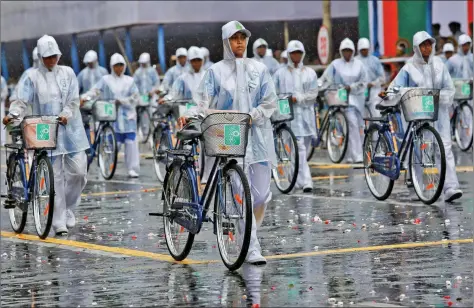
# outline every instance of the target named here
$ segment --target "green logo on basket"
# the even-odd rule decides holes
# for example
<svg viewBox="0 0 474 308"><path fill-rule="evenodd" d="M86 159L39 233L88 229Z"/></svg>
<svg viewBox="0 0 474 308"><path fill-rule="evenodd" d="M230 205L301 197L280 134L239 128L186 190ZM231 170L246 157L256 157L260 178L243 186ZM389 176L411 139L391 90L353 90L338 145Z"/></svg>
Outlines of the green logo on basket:
<svg viewBox="0 0 474 308"><path fill-rule="evenodd" d="M281 115L286 115L290 114L290 105L288 99L283 99L285 100L279 100L279 111Z"/></svg>
<svg viewBox="0 0 474 308"><path fill-rule="evenodd" d="M112 104L105 104L104 107L104 111L106 115L111 116L113 115L114 107L114 105Z"/></svg>
<svg viewBox="0 0 474 308"><path fill-rule="evenodd" d="M343 102L346 102L347 100L347 93L346 89L342 89L344 88L340 89L339 88L337 95L338 95L338 99Z"/></svg>
<svg viewBox="0 0 474 308"><path fill-rule="evenodd" d="M229 146L239 146L241 143L240 127L241 126L237 125L227 124L229 125L224 125L224 145Z"/></svg>
<svg viewBox="0 0 474 308"><path fill-rule="evenodd" d="M186 110L188 110L196 106L197 105L192 102L188 102L187 104L186 102Z"/></svg>
<svg viewBox="0 0 474 308"><path fill-rule="evenodd" d="M434 103L433 96L422 96L422 112L434 112Z"/></svg>
<svg viewBox="0 0 474 308"><path fill-rule="evenodd" d="M462 89L461 90L463 95L469 96L471 93L471 89L469 84L467 83L466 83L462 85Z"/></svg>
<svg viewBox="0 0 474 308"><path fill-rule="evenodd" d="M142 95L141 97L143 102L146 103L150 102L149 101L149 95Z"/></svg>
<svg viewBox="0 0 474 308"><path fill-rule="evenodd" d="M50 129L49 124L37 124L36 129L36 139L39 141L48 141L50 138Z"/></svg>
<svg viewBox="0 0 474 308"><path fill-rule="evenodd" d="M364 94L366 98L369 96L369 90L367 89L366 88Z"/></svg>

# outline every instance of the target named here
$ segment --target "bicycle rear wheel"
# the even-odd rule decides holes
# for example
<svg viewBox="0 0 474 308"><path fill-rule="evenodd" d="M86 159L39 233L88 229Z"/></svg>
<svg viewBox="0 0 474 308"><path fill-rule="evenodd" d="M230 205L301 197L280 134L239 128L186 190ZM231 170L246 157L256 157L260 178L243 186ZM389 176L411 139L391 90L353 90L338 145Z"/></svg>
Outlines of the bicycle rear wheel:
<svg viewBox="0 0 474 308"><path fill-rule="evenodd" d="M444 147L439 133L432 127L428 124L426 124L416 130L411 144L409 162L410 174L414 187L416 193L422 202L426 204L432 204L438 199L444 186L446 167L446 160Z"/></svg>
<svg viewBox="0 0 474 308"><path fill-rule="evenodd" d="M275 150L277 158L277 168L272 170L272 174L275 182L275 184L279 191L286 194L290 192L293 188L295 186L298 174L299 164L299 157L296 137L290 128L286 126L281 126L277 128L275 136Z"/></svg>
<svg viewBox="0 0 474 308"><path fill-rule="evenodd" d="M327 133L327 142L328 152L330 160L334 163L340 163L344 158L347 148L348 144L349 132L348 122L345 114L341 111L337 111L330 117Z"/></svg>
<svg viewBox="0 0 474 308"><path fill-rule="evenodd" d="M142 108L144 109L141 109L138 115L137 123L138 125L138 130L139 142L146 144L151 133L151 125L150 114L148 110L149 109Z"/></svg>
<svg viewBox="0 0 474 308"><path fill-rule="evenodd" d="M54 211L54 199L55 195L54 188L54 176L52 164L46 153L43 153L38 157L36 174L32 196L34 220L37 234L41 239L45 239L48 235L51 227Z"/></svg>
<svg viewBox="0 0 474 308"><path fill-rule="evenodd" d="M190 175L187 170L181 170L181 163L175 163L169 167L169 171L166 175L163 194L164 232L168 249L171 255L175 260L180 261L184 260L191 250L195 235L191 233L185 228L174 221L170 218L171 206L174 202L193 203L197 202L194 197L192 180Z"/></svg>
<svg viewBox="0 0 474 308"><path fill-rule="evenodd" d="M454 130L456 141L459 147L463 151L468 151L472 145L473 141L472 125L473 111L472 107L467 103L462 103L457 110L455 114L454 126Z"/></svg>
<svg viewBox="0 0 474 308"><path fill-rule="evenodd" d="M26 179L24 178L25 174L23 173L19 161L15 159L17 153L11 153L7 161L8 163L6 176L7 180L7 184L8 190L10 197L14 200L15 204L15 208L9 209L9 213L10 223L14 232L18 233L22 233L25 227L27 219L27 206L24 212L19 206L19 205L23 198L26 187L25 188Z"/></svg>
<svg viewBox="0 0 474 308"><path fill-rule="evenodd" d="M224 264L230 271L237 270L243 263L247 255L249 247L252 224L252 202L249 184L246 176L241 167L234 163L228 163L224 168L222 172L222 178L218 178L218 185L216 191L214 209L214 220L216 227L217 239L219 251Z"/></svg>
<svg viewBox="0 0 474 308"><path fill-rule="evenodd" d="M372 158L376 156L381 157L389 156L386 154L392 152L389 141L384 134L379 134L379 125L371 125L367 131L364 139L363 150L364 173L366 182L373 196L379 200L386 200L390 195L394 185L394 180L392 180L388 177L375 171L372 164Z"/></svg>
<svg viewBox="0 0 474 308"><path fill-rule="evenodd" d="M162 133L162 129L158 126L153 133L153 158L155 174L160 182L163 183L165 178L166 173L166 169L168 161L167 156L165 151L172 148L170 144L168 136L166 134Z"/></svg>
<svg viewBox="0 0 474 308"><path fill-rule="evenodd" d="M98 163L101 174L106 180L110 180L113 176L116 170L118 153L117 142L114 130L109 124L103 126L103 129L101 133L98 148Z"/></svg>

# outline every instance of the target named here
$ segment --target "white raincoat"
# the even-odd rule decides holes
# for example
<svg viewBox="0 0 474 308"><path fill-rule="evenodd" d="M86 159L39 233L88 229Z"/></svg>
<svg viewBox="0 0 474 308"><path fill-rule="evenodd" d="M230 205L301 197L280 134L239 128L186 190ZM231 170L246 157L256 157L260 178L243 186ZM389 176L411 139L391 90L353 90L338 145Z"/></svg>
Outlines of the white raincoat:
<svg viewBox="0 0 474 308"><path fill-rule="evenodd" d="M205 47L200 47L201 51L204 58L203 61L204 59L203 67L205 71L215 63L211 61L209 57L210 57L210 55L209 50Z"/></svg>
<svg viewBox="0 0 474 308"><path fill-rule="evenodd" d="M365 49L370 49L370 41L366 38L361 38L358 42L358 50L359 54L355 58L359 60L363 63L367 73L368 82L373 84L372 88L366 90L369 96L369 100L367 103L371 111L372 117L380 117L380 112L374 107L382 100L377 96L382 90L382 85L386 82L384 70L382 64L378 58L372 55L365 57L360 54L360 50Z"/></svg>
<svg viewBox="0 0 474 308"><path fill-rule="evenodd" d="M77 80L72 68L65 66L57 65L50 71L43 65L42 58L56 55L60 57L61 53L54 38L46 34L37 41L38 55L40 59L39 68L30 70L18 86L17 100L10 105L10 113L24 116L28 105L32 105L32 115L57 115L68 119L67 125L58 127L57 148L52 151L52 160L54 173L55 197L55 207L53 219L53 228L57 231L66 231L66 212L71 213L80 201L80 195L87 182L87 157L84 151L90 147L83 127L79 109L79 93Z"/></svg>
<svg viewBox="0 0 474 308"><path fill-rule="evenodd" d="M452 146L450 122L448 108L453 104L454 90L454 86L447 68L439 57L434 57L435 49L435 40L426 31L421 31L414 34L413 41L414 55L407 62L389 86L389 90L394 87L413 87L441 89L438 121L434 123L436 128L440 134L444 145L446 157L446 177L444 187L444 191L451 188L456 189L460 186L456 174L454 156L452 150ZM419 45L426 40L431 40L433 48L432 52L427 63L422 57Z"/></svg>
<svg viewBox="0 0 474 308"><path fill-rule="evenodd" d="M263 39L259 38L254 42L253 47L253 52L254 56L253 59L260 62L264 63L267 67L272 76L279 67L279 64L277 60L272 57L274 56L270 56L264 55L262 58L257 52L257 48L263 45L266 46L268 52L268 43Z"/></svg>
<svg viewBox="0 0 474 308"><path fill-rule="evenodd" d="M349 105L354 108L346 109L346 115L349 123L349 140L347 152L348 157L347 161L352 162L358 162L362 161L362 138L360 131L363 126L362 116L364 111L365 99L364 93L368 82L368 76L363 63L359 60L352 57L347 63L342 56L342 50L347 49L351 49L355 54L355 45L350 39L346 38L341 42L339 50L342 58L334 60L325 70L321 78L324 87L331 84L331 87L346 86L350 86L349 101Z"/></svg>
<svg viewBox="0 0 474 308"><path fill-rule="evenodd" d="M316 135L316 127L314 107L318 93L317 76L314 70L306 67L302 63L305 56L305 50L303 44L299 41L293 40L288 43L287 52L289 53L287 66L279 69L273 76L274 81L277 94L291 94L296 98L297 102L293 104L294 114L294 120L289 124L292 130L298 139L299 159L299 171L296 188L312 188L312 182L310 170L306 158L306 150L311 142L311 137ZM296 68L294 63L291 59L291 53L300 50L303 54L301 61Z"/></svg>
<svg viewBox="0 0 474 308"><path fill-rule="evenodd" d="M279 56L283 59L288 59L288 57L287 50L285 50L281 52L281 56ZM286 67L287 65L287 63L281 62L279 64L279 68Z"/></svg>
<svg viewBox="0 0 474 308"><path fill-rule="evenodd" d="M474 70L473 55L470 49L467 54L464 54L462 47L463 44L470 43L472 46L472 40L467 34L463 34L459 36L458 46L458 50L457 54L453 55L446 63L447 66L452 78L461 78L466 79L473 78Z"/></svg>
<svg viewBox="0 0 474 308"><path fill-rule="evenodd" d="M135 83L139 90L141 96L148 96L149 92L153 92L159 88L160 84L160 80L156 69L151 66L150 53L141 53L138 63L142 64L146 64L145 68L141 66L136 70L133 76Z"/></svg>
<svg viewBox="0 0 474 308"><path fill-rule="evenodd" d="M176 79L182 74L186 71L186 63L184 66L180 65L178 59L176 59L176 65L172 67L166 72L162 83L160 87L159 88L161 92L165 92L169 91L173 84ZM176 51L176 58L180 56L186 56L187 58L187 50L184 48L178 48Z"/></svg>
<svg viewBox="0 0 474 308"><path fill-rule="evenodd" d="M448 60L445 55L446 53L447 52L453 52L454 54L454 47L452 43L445 43L443 46L442 54L439 56L443 61L445 64Z"/></svg>

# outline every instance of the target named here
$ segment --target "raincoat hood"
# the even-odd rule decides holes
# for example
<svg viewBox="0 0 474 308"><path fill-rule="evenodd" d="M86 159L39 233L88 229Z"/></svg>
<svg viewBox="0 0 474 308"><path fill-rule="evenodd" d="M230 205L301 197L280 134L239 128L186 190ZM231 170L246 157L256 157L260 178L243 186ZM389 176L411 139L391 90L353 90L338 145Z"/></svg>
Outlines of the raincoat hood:
<svg viewBox="0 0 474 308"><path fill-rule="evenodd" d="M362 50L363 49L370 49L370 41L366 38L360 38L358 42L357 47L358 51Z"/></svg>
<svg viewBox="0 0 474 308"><path fill-rule="evenodd" d="M413 46L414 52L413 59L414 63L420 64L424 64L426 63L422 56L419 46L422 43L427 40L431 41L432 47L432 51L429 57L428 62L429 64L432 61L435 54L435 48L436 40L429 35L426 31L420 31L415 34L413 38Z"/></svg>
<svg viewBox="0 0 474 308"><path fill-rule="evenodd" d="M90 63L97 62L98 58L98 57L97 53L93 50L88 50L90 51L87 51L84 57L83 62L85 64Z"/></svg>
<svg viewBox="0 0 474 308"><path fill-rule="evenodd" d="M464 34L463 34L459 36L458 43L458 53L463 56L464 55L465 55L462 49L462 45L463 45L467 43L473 44L471 39L468 35ZM468 51L468 55L470 52L471 51Z"/></svg>
<svg viewBox="0 0 474 308"><path fill-rule="evenodd" d="M57 43L53 37L48 35L44 35L44 36L40 38L37 42L37 53L38 57L40 60L40 66L45 67L43 62L43 58L49 57L55 55L59 56L58 57L58 63L62 54L60 51Z"/></svg>
<svg viewBox="0 0 474 308"><path fill-rule="evenodd" d="M242 32L247 36L246 41L246 49L243 55L245 59L247 57L247 53L248 41L252 33L244 27L240 22L236 21L230 21L222 27L222 36L224 51L224 60L232 60L237 59L232 51L229 40L231 36L238 32Z"/></svg>
<svg viewBox="0 0 474 308"><path fill-rule="evenodd" d="M190 61L194 59L199 59L203 60L204 59L204 55L203 54L202 49L199 49L201 48L195 46L191 46L188 51L188 61Z"/></svg>
<svg viewBox="0 0 474 308"><path fill-rule="evenodd" d="M353 52L352 56L350 60L351 62L354 58L355 48L353 41L348 38L346 38L340 43L339 52L340 50L340 55L342 60L345 61L343 55L342 51L345 49L349 49L353 51Z"/></svg>
<svg viewBox="0 0 474 308"><path fill-rule="evenodd" d="M177 49L175 54L177 59L178 57L182 56L186 56L187 58L187 52L186 48L182 47Z"/></svg>
<svg viewBox="0 0 474 308"><path fill-rule="evenodd" d="M284 50L281 54L281 58L285 58L286 60L288 58L287 51L288 50Z"/></svg>
<svg viewBox="0 0 474 308"><path fill-rule="evenodd" d="M208 49L205 47L201 47L200 49L203 56L203 57L207 58L205 57L209 57L210 54Z"/></svg>
<svg viewBox="0 0 474 308"><path fill-rule="evenodd" d="M148 53L142 53L139 58L138 63L143 64L150 64L151 60L150 58L150 54Z"/></svg>
<svg viewBox="0 0 474 308"><path fill-rule="evenodd" d="M447 52L454 52L454 47L452 43L448 43L444 44L442 52L444 53Z"/></svg>
<svg viewBox="0 0 474 308"><path fill-rule="evenodd" d="M301 61L298 65L298 67L302 67L303 65L303 61L305 57L305 51L304 46L300 41L296 40L293 40L288 43L288 46L286 50L288 54L292 54L290 53L297 51L301 51L303 54L301 60ZM288 61L287 64L289 67L294 68L294 63L291 59L291 55L287 57Z"/></svg>
<svg viewBox="0 0 474 308"><path fill-rule="evenodd" d="M264 58L259 55L258 55L257 51L258 47L263 46L265 46L267 49L267 53L268 51L268 44L264 39L260 38L253 43L253 51L254 57L260 58ZM265 56L267 56L266 54Z"/></svg>
<svg viewBox="0 0 474 308"><path fill-rule="evenodd" d="M39 66L38 50L37 47L35 47L32 52L33 66L34 68L38 68Z"/></svg>
<svg viewBox="0 0 474 308"><path fill-rule="evenodd" d="M119 77L123 76L125 72L127 67L126 62L124 58L121 54L116 53L111 56L110 63L111 74L117 77ZM116 75L114 70L113 67L115 65L120 63L121 63L125 66L124 67L122 74L119 76Z"/></svg>

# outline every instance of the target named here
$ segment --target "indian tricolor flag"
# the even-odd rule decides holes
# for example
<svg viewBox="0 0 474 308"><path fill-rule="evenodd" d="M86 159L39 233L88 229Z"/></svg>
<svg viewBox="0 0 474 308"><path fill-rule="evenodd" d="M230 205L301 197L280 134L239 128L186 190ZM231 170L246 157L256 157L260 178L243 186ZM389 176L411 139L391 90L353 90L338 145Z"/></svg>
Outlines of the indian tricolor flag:
<svg viewBox="0 0 474 308"><path fill-rule="evenodd" d="M369 38L372 44L373 51L385 56L395 56L397 49L396 43L401 39L405 39L409 42L411 47L413 35L417 32L424 30L431 34L431 27L433 23L441 23L441 35L446 36L450 35L448 26L449 22L454 21L461 23L462 31L468 33L469 23L473 21L473 0L455 1L439 1L425 0L421 1L411 0L402 0L398 1L390 0L381 1L373 0L358 0L359 20L359 36Z"/></svg>

